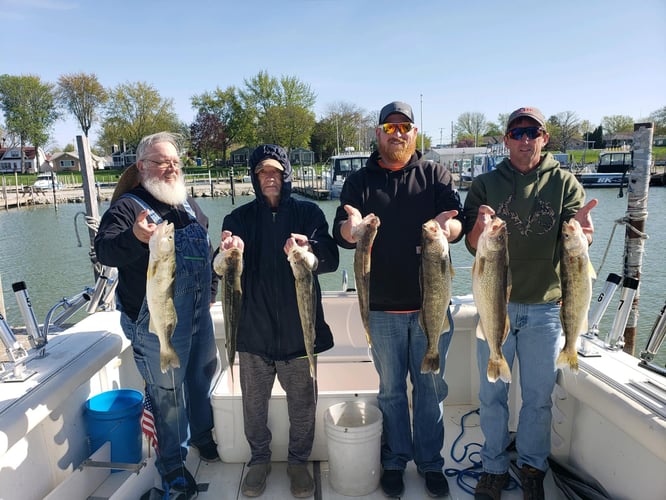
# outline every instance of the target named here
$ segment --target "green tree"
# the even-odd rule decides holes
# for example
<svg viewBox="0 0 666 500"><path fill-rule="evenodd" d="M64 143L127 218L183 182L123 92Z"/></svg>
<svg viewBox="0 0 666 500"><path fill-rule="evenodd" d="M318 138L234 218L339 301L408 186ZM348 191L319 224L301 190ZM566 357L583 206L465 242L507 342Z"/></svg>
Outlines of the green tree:
<svg viewBox="0 0 666 500"><path fill-rule="evenodd" d="M552 116L548 121L548 130L550 137L548 150L559 150L563 152L567 151L573 139L580 136L580 121L574 111L565 111Z"/></svg>
<svg viewBox="0 0 666 500"><path fill-rule="evenodd" d="M95 74L75 73L60 76L58 83L57 97L62 106L70 112L78 121L84 135L88 137L89 131L93 124L93 122L97 120L103 106L108 101L108 93L104 87L100 84Z"/></svg>
<svg viewBox="0 0 666 500"><path fill-rule="evenodd" d="M633 127L634 121L631 117L623 115L612 115L602 117L602 125L605 132L609 135L620 133L629 133L633 132Z"/></svg>
<svg viewBox="0 0 666 500"><path fill-rule="evenodd" d="M464 137L469 136L473 137L474 143L473 141L474 146L478 146L479 138L486 128L487 124L485 117L482 113L474 112L465 112L458 116L455 129L459 140Z"/></svg>
<svg viewBox="0 0 666 500"><path fill-rule="evenodd" d="M666 135L666 106L665 106L653 112L649 115L649 119L654 123L655 128L654 135Z"/></svg>
<svg viewBox="0 0 666 500"><path fill-rule="evenodd" d="M56 103L53 84L42 82L38 76L32 75L13 76L5 74L0 76L0 105L5 118L7 131L15 135L19 138L21 154L21 171L25 174L24 157L24 149L27 142L32 143L36 150L47 142L50 136L50 129L59 116Z"/></svg>
<svg viewBox="0 0 666 500"><path fill-rule="evenodd" d="M130 149L135 150L139 142L144 136L161 131L168 131L181 134L186 137L189 135L188 127L179 120L174 109L173 99L162 98L157 90L146 82L123 83L109 91L109 97L101 127L101 133L98 143L105 151L110 151L114 145L119 145L123 143Z"/></svg>

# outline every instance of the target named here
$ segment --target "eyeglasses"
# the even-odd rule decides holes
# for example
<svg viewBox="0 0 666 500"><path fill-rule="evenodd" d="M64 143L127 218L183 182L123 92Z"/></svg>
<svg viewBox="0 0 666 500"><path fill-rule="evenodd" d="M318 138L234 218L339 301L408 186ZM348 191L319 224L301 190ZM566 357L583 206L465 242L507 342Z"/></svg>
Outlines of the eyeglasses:
<svg viewBox="0 0 666 500"><path fill-rule="evenodd" d="M521 140L524 134L529 138L527 139L533 140L543 135L545 131L539 127L517 127L508 131L507 135L510 139L517 140Z"/></svg>
<svg viewBox="0 0 666 500"><path fill-rule="evenodd" d="M172 166L176 170L182 166L179 160L154 160L146 158L142 161L148 161L152 163L160 170L165 170Z"/></svg>
<svg viewBox="0 0 666 500"><path fill-rule="evenodd" d="M414 128L414 124L410 122L404 122L402 123L384 123L380 125L380 126L385 133L390 135L395 133L397 129L401 134L405 134L409 132Z"/></svg>

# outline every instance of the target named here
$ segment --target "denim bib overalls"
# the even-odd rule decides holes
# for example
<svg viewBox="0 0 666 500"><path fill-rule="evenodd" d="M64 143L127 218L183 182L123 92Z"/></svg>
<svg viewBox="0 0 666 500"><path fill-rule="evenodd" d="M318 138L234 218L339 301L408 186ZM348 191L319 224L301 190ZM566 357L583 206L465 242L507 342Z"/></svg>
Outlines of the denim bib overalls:
<svg viewBox="0 0 666 500"><path fill-rule="evenodd" d="M189 216L191 223L183 228L175 230L176 273L174 291L174 303L177 315L177 324L171 340L180 361L180 367L162 373L160 367L159 338L148 331L149 313L145 297L136 322L132 321L125 313L121 314L121 323L124 332L131 342L137 367L146 382L146 391L151 398L158 437L158 454L156 465L162 476L182 466L187 454L187 440L196 445L204 445L212 439L213 418L210 398L211 384L217 368L217 355L210 309L211 268L208 232L198 221L191 206L186 201L183 205ZM149 212L150 219L158 225L163 219L140 198L131 194L125 194Z"/></svg>

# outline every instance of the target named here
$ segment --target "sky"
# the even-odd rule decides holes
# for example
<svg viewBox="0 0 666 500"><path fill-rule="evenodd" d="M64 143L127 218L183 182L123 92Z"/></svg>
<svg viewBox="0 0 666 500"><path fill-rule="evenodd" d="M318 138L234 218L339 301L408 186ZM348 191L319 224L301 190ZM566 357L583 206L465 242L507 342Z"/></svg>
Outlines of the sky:
<svg viewBox="0 0 666 500"><path fill-rule="evenodd" d="M352 104L367 112L376 112L387 103L398 99L412 105L417 125L434 143L449 143L452 125L463 112L482 113L487 121L497 122L498 116L522 106L538 106L547 117L570 110L597 127L605 116L626 115L637 121L666 106L666 0L589 0L546 2L515 0L504 1L390 0L161 0L0 0L0 74L35 75L54 84L62 74L94 73L106 88L129 82L144 82L155 87L163 98L173 99L175 111L183 122L190 124L195 116L190 97L230 86L239 87L263 70L273 77L293 76L309 86L318 98L314 110L318 120L336 103ZM54 124L50 148L74 143L82 133L77 121L69 115ZM94 145L99 128L92 127L90 139Z"/></svg>

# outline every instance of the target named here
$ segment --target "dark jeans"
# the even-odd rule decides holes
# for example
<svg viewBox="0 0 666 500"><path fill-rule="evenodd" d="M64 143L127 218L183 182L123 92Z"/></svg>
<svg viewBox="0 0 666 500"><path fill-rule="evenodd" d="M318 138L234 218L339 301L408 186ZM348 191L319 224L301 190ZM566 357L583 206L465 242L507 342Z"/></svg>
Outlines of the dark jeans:
<svg viewBox="0 0 666 500"><path fill-rule="evenodd" d="M286 393L289 421L288 464L303 464L307 462L312 450L315 428L316 400L316 388L310 375L308 359L302 358L285 361L273 361L245 352L239 352L239 358L245 434L251 450L251 457L248 465L262 464L271 462L271 451L270 447L272 435L268 425L268 416L269 402L276 374L279 382Z"/></svg>

